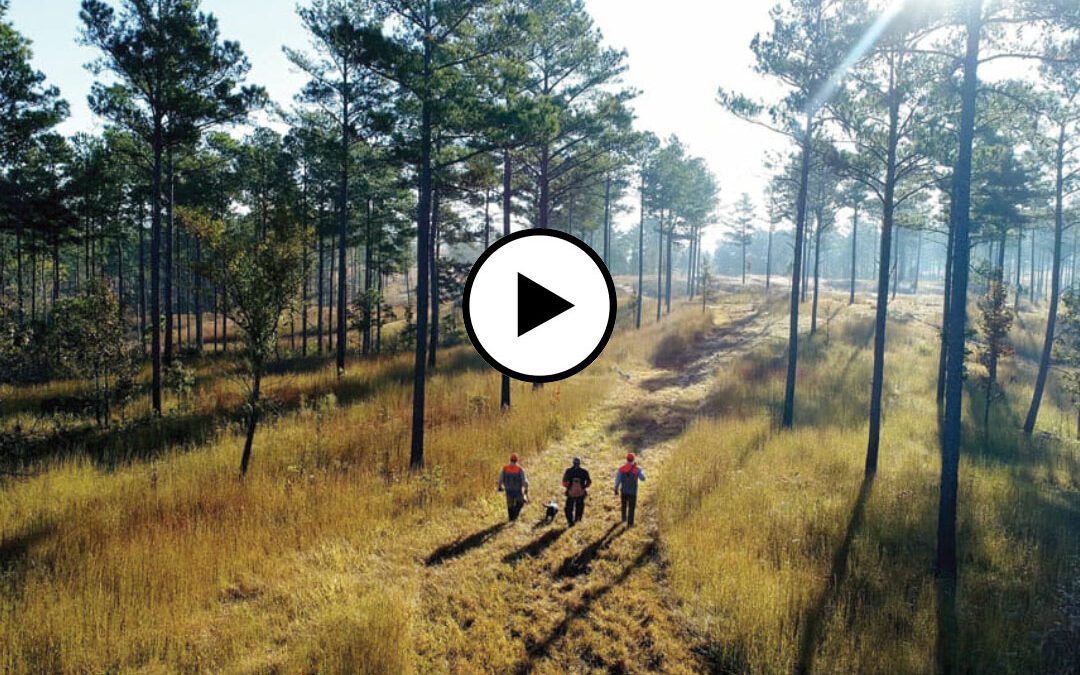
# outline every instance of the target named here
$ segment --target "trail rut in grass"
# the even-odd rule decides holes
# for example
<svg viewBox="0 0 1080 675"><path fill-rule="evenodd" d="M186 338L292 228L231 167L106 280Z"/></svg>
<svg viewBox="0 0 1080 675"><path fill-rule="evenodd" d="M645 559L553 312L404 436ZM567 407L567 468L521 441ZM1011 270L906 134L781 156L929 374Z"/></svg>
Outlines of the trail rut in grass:
<svg viewBox="0 0 1080 675"><path fill-rule="evenodd" d="M532 500L517 523L498 526L494 508L478 508L477 517L457 524L454 536L438 549L417 556L416 564L422 568L414 617L420 671L547 673L576 672L696 672L710 667L702 659L697 640L680 618L667 589L653 494L673 443L697 414L708 389L709 376L735 356L775 333L778 327L765 310L748 305L724 307L727 320L703 337L680 364L668 369L641 369L628 373L588 420L528 463ZM594 479L583 522L568 529L562 511L552 525L541 524L543 504L553 497L562 505L561 475L573 456L580 456ZM628 528L619 522L619 503L612 490L614 474L627 450L635 451L648 479L642 486L636 527Z"/></svg>

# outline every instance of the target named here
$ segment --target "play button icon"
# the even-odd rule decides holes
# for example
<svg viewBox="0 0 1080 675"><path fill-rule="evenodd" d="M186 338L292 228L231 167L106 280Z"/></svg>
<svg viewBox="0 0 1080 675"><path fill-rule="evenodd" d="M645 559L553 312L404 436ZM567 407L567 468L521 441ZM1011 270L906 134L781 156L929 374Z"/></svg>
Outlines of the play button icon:
<svg viewBox="0 0 1080 675"><path fill-rule="evenodd" d="M519 272L517 278L517 294L518 302L517 323L518 337L545 323L575 306L560 296L550 291Z"/></svg>
<svg viewBox="0 0 1080 675"><path fill-rule="evenodd" d="M599 356L613 331L616 311L615 287L606 266L595 252L575 237L559 231L534 229L516 232L499 240L485 251L474 264L465 285L463 300L463 312L466 329L475 348L494 368L515 379L533 382L550 382L568 377L582 370Z"/></svg>

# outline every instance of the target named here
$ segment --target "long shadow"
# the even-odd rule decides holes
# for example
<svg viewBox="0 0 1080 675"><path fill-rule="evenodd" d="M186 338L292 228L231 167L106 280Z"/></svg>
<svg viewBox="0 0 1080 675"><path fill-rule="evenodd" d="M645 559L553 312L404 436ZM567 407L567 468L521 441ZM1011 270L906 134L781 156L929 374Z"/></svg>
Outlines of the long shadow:
<svg viewBox="0 0 1080 675"><path fill-rule="evenodd" d="M98 468L111 469L139 460L152 460L174 447L197 447L210 440L221 424L237 418L238 410L228 406L205 411L169 414L159 419L147 417L105 429L95 428L57 431L39 435L21 442L17 453L5 453L0 459L0 472L22 473L31 471L34 465L44 461L80 456L88 457ZM327 387L303 392L310 397L333 393L342 407L366 399L386 386L411 382L412 366L408 364L390 364L372 378L346 378ZM441 374L453 374L485 367L481 358L470 350L455 350L444 358L437 371ZM272 416L297 410L301 407L302 395L279 400L272 392L265 400ZM41 415L47 415L48 411L41 409Z"/></svg>
<svg viewBox="0 0 1080 675"><path fill-rule="evenodd" d="M644 448L662 443L681 435L699 411L699 405L679 401L673 402L647 401L641 404L626 406L615 422L606 429L610 433L621 432L620 443L637 453Z"/></svg>
<svg viewBox="0 0 1080 675"><path fill-rule="evenodd" d="M529 543L503 557L503 562L513 565L525 558L534 558L559 539L566 530L565 528L560 528L547 531L542 535Z"/></svg>
<svg viewBox="0 0 1080 675"><path fill-rule="evenodd" d="M19 565L34 544L47 538L54 532L55 528L52 524L40 523L10 537L3 538L0 542L0 578L7 577L6 573L11 571ZM11 579L15 583L16 576L12 574Z"/></svg>
<svg viewBox="0 0 1080 675"><path fill-rule="evenodd" d="M750 325L761 316L761 309L758 308L713 330L710 334L694 342L688 350L665 363L656 365L665 369L669 372L641 381L641 387L650 392L676 385L687 386L698 382L711 372L706 368L697 368L689 372L684 372L686 367L712 353L731 350L751 342L755 336L742 334L740 330Z"/></svg>
<svg viewBox="0 0 1080 675"><path fill-rule="evenodd" d="M555 572L555 578L577 577L588 572L592 562L599 554L603 550L611 544L621 523L615 523L600 537L579 552L564 559Z"/></svg>
<svg viewBox="0 0 1080 675"><path fill-rule="evenodd" d="M845 532L844 538L834 554L829 578L821 595L812 605L806 617L800 637L798 656L796 661L795 674L804 675L811 671L816 648L821 639L827 612L836 600L848 572L848 562L853 541L862 525L866 504L872 491L873 477L869 476L864 478Z"/></svg>
<svg viewBox="0 0 1080 675"><path fill-rule="evenodd" d="M569 611L564 617L542 641L526 644L526 658L512 671L519 675L531 672L535 663L546 656L557 641L563 637L572 623L588 613L594 604L613 589L619 586L636 570L658 555L656 541L650 541L644 549L610 582L594 590L583 592L581 604ZM609 532L614 531L614 526Z"/></svg>
<svg viewBox="0 0 1080 675"><path fill-rule="evenodd" d="M935 580L936 590L936 616L937 643L935 649L935 658L939 675L951 675L957 671L957 665L959 626L956 602L957 591L955 579L940 578Z"/></svg>
<svg viewBox="0 0 1080 675"><path fill-rule="evenodd" d="M484 544L506 527L507 522L501 522L440 547L431 553L425 560L425 565L430 567L442 564L448 560L458 557Z"/></svg>

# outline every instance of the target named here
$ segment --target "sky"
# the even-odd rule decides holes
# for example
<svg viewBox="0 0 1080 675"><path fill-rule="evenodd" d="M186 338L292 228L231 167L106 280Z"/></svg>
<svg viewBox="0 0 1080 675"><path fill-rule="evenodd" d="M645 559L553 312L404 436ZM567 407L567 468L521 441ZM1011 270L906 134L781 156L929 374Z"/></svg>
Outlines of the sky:
<svg viewBox="0 0 1080 675"><path fill-rule="evenodd" d="M748 125L724 112L714 100L718 85L759 97L766 85L751 69L753 58L748 45L755 34L768 29L768 0L746 0L738 4L705 0L586 0L586 5L609 46L627 50L629 69L623 81L641 92L634 103L638 128L650 130L663 138L676 133L693 154L703 157L717 176L724 206L734 203L743 191L760 205L768 174L762 164L767 152L785 148L785 141L766 130ZM103 124L89 111L86 100L94 76L83 67L98 55L94 49L79 44L79 0L12 0L9 17L17 30L32 40L33 62L61 92L71 105L71 116L61 127L61 132L100 131ZM308 41L295 12L296 0L203 0L203 9L217 16L223 38L239 41L252 65L248 81L263 85L275 101L287 107L306 79L285 59L281 46L307 48ZM620 214L616 227L636 226L636 209ZM711 239L719 237L719 228L712 228Z"/></svg>

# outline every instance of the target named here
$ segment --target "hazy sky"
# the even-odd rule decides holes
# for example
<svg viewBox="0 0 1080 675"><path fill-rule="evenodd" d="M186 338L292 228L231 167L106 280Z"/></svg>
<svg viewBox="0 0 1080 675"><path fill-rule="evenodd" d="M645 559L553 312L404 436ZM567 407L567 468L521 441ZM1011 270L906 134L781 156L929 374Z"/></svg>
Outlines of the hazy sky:
<svg viewBox="0 0 1080 675"><path fill-rule="evenodd" d="M704 156L720 181L722 202L729 205L745 190L759 205L766 177L761 163L767 150L784 147L782 142L770 133L731 118L714 102L717 85L757 94L764 84L751 70L752 56L747 46L755 33L768 28L768 0L747 0L738 4L709 0L585 0L608 45L628 50L629 70L625 82L642 92L634 105L638 115L638 128L648 129L662 137L677 133L693 154ZM12 0L9 17L17 29L33 41L34 63L70 102L72 114L60 129L65 133L100 129L101 124L88 110L86 99L93 77L83 66L97 55L95 50L77 44L79 0ZM239 41L252 63L250 81L265 86L274 100L287 106L305 80L282 55L281 45L307 47L307 39L295 14L296 0L203 0L203 8L217 15L223 37ZM620 216L627 226L635 220L636 213Z"/></svg>

